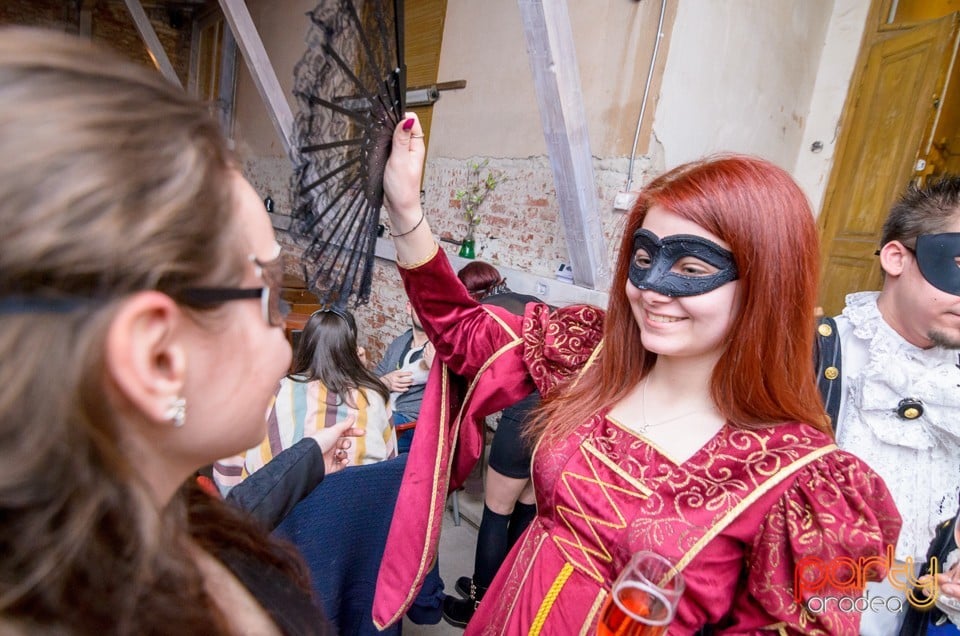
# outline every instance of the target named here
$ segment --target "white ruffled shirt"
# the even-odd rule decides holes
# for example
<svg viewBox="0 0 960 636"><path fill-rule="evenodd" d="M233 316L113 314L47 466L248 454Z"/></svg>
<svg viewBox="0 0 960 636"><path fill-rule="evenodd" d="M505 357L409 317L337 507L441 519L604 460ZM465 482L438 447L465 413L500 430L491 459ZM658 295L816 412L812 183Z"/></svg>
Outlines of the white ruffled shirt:
<svg viewBox="0 0 960 636"><path fill-rule="evenodd" d="M960 372L958 351L941 348L921 349L907 342L884 321L877 306L878 292L861 292L847 296L845 310L836 318L842 350L842 400L838 418L837 442L839 446L864 460L883 478L892 494L903 520L903 526L896 550L898 561L912 556L916 562L923 560L938 523L953 516L957 510L960 487ZM923 414L915 420L903 419L895 413L900 400L907 397L916 398L923 402Z"/></svg>

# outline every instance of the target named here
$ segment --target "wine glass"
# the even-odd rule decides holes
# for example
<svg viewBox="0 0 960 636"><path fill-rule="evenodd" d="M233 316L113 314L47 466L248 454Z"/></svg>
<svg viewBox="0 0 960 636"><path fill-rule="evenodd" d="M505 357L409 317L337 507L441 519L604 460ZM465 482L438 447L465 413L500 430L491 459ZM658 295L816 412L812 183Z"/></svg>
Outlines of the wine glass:
<svg viewBox="0 0 960 636"><path fill-rule="evenodd" d="M611 592L601 610L596 636L659 636L665 633L675 614L677 605L685 588L683 577L666 558L652 551L639 551L634 555L615 581Z"/></svg>

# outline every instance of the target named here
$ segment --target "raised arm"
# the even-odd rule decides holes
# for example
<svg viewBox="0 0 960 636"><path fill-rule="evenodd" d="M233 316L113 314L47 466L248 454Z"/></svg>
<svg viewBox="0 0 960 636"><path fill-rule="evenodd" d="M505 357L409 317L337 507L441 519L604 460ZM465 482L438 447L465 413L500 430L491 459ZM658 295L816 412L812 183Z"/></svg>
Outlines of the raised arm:
<svg viewBox="0 0 960 636"><path fill-rule="evenodd" d="M396 127L393 138L393 147L384 173L385 204L397 253L398 265L408 267L425 262L433 255L437 247L420 202L420 192L425 154L425 147L422 128L416 114L408 113L407 118Z"/></svg>
<svg viewBox="0 0 960 636"><path fill-rule="evenodd" d="M385 202L389 215L392 236L397 250L397 260L408 296L439 359L457 374L471 378L482 368L486 368L489 358L509 343L515 343L507 352L501 352L501 357L516 357L514 384L530 382L520 360L523 351L519 336L522 330L522 318L510 314L503 318L495 317L469 296L437 245L420 202L420 185L423 171L424 147L420 125L415 115L411 114L395 130L392 149L384 175Z"/></svg>
<svg viewBox="0 0 960 636"><path fill-rule="evenodd" d="M384 175L385 200L397 253L397 260L408 296L427 333L429 341L436 347L437 358L458 374L472 379L480 369L487 369L494 356L502 363L511 358L516 364L497 366L500 374L510 367L510 376L499 375L496 380L501 386L516 384L527 388L518 398L529 393L533 386L528 386L532 375L543 392L579 369L598 342L602 331L602 312L592 308L567 308L555 314L544 304L527 305L525 316L517 316L501 308L480 305L466 291L435 242L420 202L420 184L423 171L424 149L421 127L415 115L410 114L394 131L392 151ZM566 337L556 338L557 329Z"/></svg>

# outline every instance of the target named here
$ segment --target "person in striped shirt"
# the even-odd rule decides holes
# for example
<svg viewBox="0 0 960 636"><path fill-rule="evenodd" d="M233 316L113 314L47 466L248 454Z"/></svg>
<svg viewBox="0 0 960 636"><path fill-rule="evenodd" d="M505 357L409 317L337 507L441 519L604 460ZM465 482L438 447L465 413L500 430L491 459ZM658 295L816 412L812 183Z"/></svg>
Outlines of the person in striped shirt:
<svg viewBox="0 0 960 636"><path fill-rule="evenodd" d="M355 426L365 430L365 436L354 438L349 451L349 464L368 464L397 456L397 441L389 406L389 389L362 363L357 345L355 320L347 310L332 309L315 312L305 325L293 358L292 372L282 380L274 400L267 414L268 428L266 437L260 444L241 455L218 461L213 468L214 479L223 494L264 465L283 450L318 431L344 421L352 415L356 421Z"/></svg>

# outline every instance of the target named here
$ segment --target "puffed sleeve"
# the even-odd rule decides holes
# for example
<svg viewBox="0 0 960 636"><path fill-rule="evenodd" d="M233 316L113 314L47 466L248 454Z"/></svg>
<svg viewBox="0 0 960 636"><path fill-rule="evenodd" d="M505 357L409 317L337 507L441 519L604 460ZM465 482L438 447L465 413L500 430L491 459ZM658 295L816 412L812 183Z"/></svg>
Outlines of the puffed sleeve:
<svg viewBox="0 0 960 636"><path fill-rule="evenodd" d="M601 309L587 305L576 305L552 311L547 305L527 305L523 325L524 361L541 394L546 394L571 378L583 368L594 353L599 351L598 345L602 339L604 313Z"/></svg>
<svg viewBox="0 0 960 636"><path fill-rule="evenodd" d="M453 271L444 253L438 250L431 259L414 267L400 269L407 295L440 359L456 374L470 380L490 368L491 359L498 360L496 371L482 380L494 383L498 393L505 387L528 381L525 376L530 375L541 393L545 393L575 374L586 362L602 338L603 311L595 307L580 305L554 310L544 303L527 303L523 317L514 315L505 308L480 304L471 298ZM531 387L524 386L513 399L518 399L529 393ZM504 364L509 357L517 358L512 363Z"/></svg>
<svg viewBox="0 0 960 636"><path fill-rule="evenodd" d="M722 634L758 633L764 624L783 634L826 635L858 634L861 612L851 605L850 611L843 610L861 598L866 580L878 580L886 575L888 546L895 546L901 523L900 516L882 479L862 461L843 451L834 451L805 467L765 514L750 549L746 591L735 603L733 610L733 626ZM818 600L829 596L837 600L822 605ZM754 626L748 630L735 625ZM837 602L845 596L849 601Z"/></svg>

